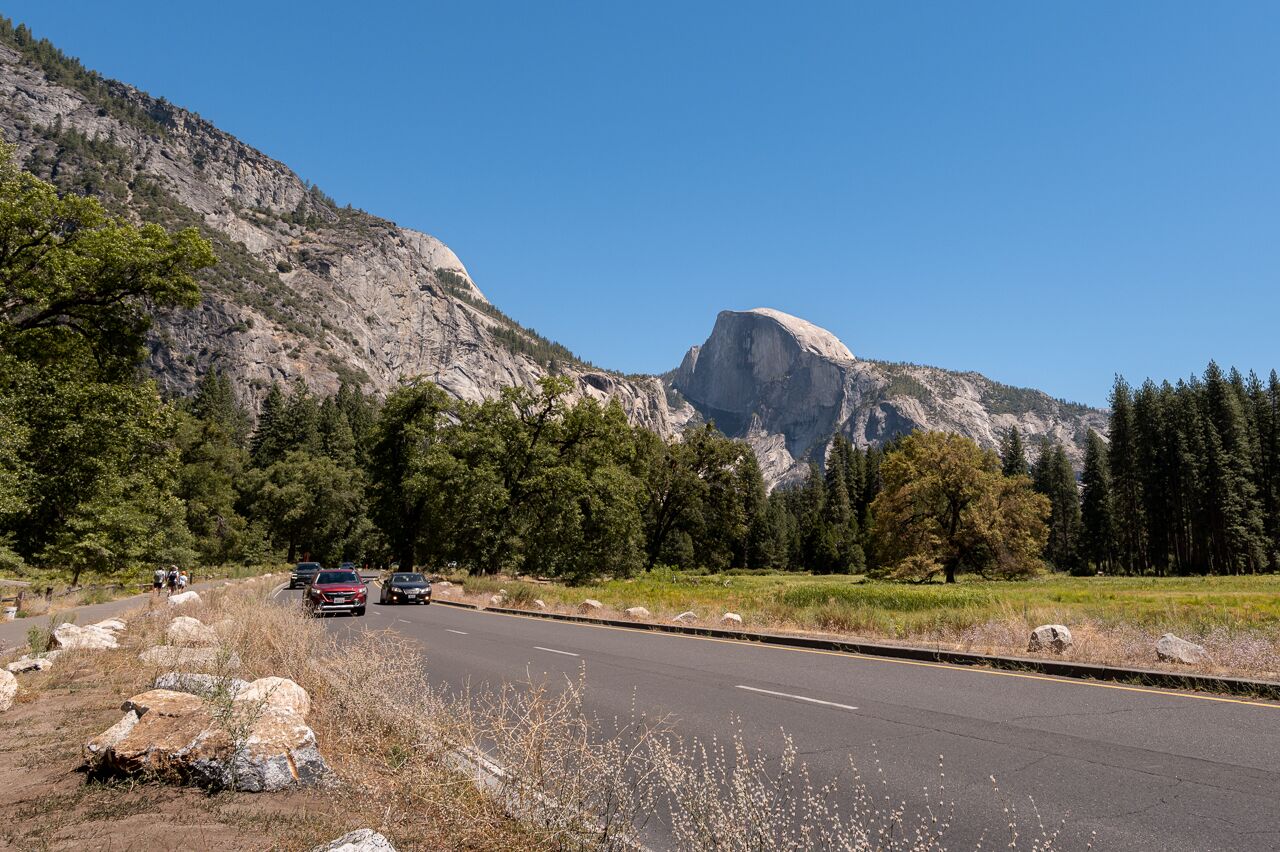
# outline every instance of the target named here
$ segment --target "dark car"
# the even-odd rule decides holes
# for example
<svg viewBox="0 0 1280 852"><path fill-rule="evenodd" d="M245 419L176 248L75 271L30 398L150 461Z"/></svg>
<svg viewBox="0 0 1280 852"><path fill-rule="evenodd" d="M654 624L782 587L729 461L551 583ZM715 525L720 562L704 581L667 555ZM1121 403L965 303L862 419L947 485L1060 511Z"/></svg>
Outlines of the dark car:
<svg viewBox="0 0 1280 852"><path fill-rule="evenodd" d="M303 598L304 605L313 616L331 612L349 612L357 616L365 615L367 589L357 572L346 570L322 570L315 575L314 579L306 588Z"/></svg>
<svg viewBox="0 0 1280 852"><path fill-rule="evenodd" d="M412 603L431 604L431 583L420 573L397 572L391 574L382 584L380 599L380 603Z"/></svg>
<svg viewBox="0 0 1280 852"><path fill-rule="evenodd" d="M322 569L321 563L315 562L299 562L291 572L289 584L289 589L307 585Z"/></svg>

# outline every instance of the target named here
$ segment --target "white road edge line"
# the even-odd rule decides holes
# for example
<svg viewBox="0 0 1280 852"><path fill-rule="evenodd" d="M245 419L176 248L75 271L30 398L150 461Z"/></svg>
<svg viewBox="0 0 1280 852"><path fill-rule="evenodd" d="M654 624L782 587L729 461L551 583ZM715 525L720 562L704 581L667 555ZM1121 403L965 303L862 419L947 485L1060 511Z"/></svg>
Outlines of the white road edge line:
<svg viewBox="0 0 1280 852"><path fill-rule="evenodd" d="M791 694L744 685L736 685L736 688L744 690L797 700L805 702L848 710L857 710L858 708L854 706L807 697L799 695Z"/></svg>
<svg viewBox="0 0 1280 852"><path fill-rule="evenodd" d="M534 646L535 649L568 656L579 657L581 654L539 646Z"/></svg>
<svg viewBox="0 0 1280 852"><path fill-rule="evenodd" d="M467 632L453 629L446 628L446 631L452 633L460 635L469 635Z"/></svg>
<svg viewBox="0 0 1280 852"><path fill-rule="evenodd" d="M277 598L280 592L285 590L287 584L286 582L282 582L275 588L271 594L271 597L273 600Z"/></svg>

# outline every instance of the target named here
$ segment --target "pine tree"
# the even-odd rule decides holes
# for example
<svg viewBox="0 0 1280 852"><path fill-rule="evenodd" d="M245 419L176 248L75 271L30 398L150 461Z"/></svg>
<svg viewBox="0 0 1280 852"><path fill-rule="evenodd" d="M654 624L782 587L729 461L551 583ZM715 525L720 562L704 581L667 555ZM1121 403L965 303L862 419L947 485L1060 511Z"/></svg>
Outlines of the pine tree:
<svg viewBox="0 0 1280 852"><path fill-rule="evenodd" d="M1074 472L1062 446L1042 438L1040 454L1035 466L1033 479L1035 490L1047 497L1050 505L1049 530L1045 553L1046 560L1060 570L1070 570L1078 564L1078 544L1081 520L1079 499Z"/></svg>
<svg viewBox="0 0 1280 852"><path fill-rule="evenodd" d="M1015 424L1006 432L1001 441L1000 452L1003 473L1007 476L1023 476L1028 475L1028 468L1023 440L1019 429Z"/></svg>
<svg viewBox="0 0 1280 852"><path fill-rule="evenodd" d="M1166 440L1169 431L1165 422L1165 401L1161 392L1149 378L1134 394L1132 411L1135 447L1135 470L1141 486L1143 521L1146 537L1147 566L1160 576L1167 574L1170 561L1172 532L1171 528L1170 463Z"/></svg>
<svg viewBox="0 0 1280 852"><path fill-rule="evenodd" d="M862 569L865 562L860 541L860 530L848 493L848 471L853 455L852 446L844 436L838 434L828 455L824 481L825 500L823 509L824 537L830 544L829 560L822 569L840 573L848 573Z"/></svg>
<svg viewBox="0 0 1280 852"><path fill-rule="evenodd" d="M1111 398L1108 464L1112 487L1112 504L1116 535L1117 560L1121 569L1128 574L1145 568L1145 521L1135 442L1131 388L1123 378L1117 375Z"/></svg>
<svg viewBox="0 0 1280 852"><path fill-rule="evenodd" d="M235 446L243 448L251 429L251 420L248 413L238 401L230 379L216 369L212 369L200 379L190 405L191 414L203 421L216 424L222 429Z"/></svg>
<svg viewBox="0 0 1280 852"><path fill-rule="evenodd" d="M1106 446L1096 432L1089 430L1082 476L1081 538L1080 549L1082 558L1102 572L1108 572L1112 564L1114 549L1114 533L1111 504L1110 480L1107 468L1107 453Z"/></svg>
<svg viewBox="0 0 1280 852"><path fill-rule="evenodd" d="M1246 425L1241 410L1239 392L1234 383L1223 376L1217 364L1211 361L1204 374L1205 446L1205 494L1209 523L1211 572L1232 574L1256 572L1264 562L1262 519L1252 478Z"/></svg>
<svg viewBox="0 0 1280 852"><path fill-rule="evenodd" d="M328 397L320 404L317 420L317 427L321 451L326 455L343 466L348 468L356 466L356 442L353 432L345 414L333 397Z"/></svg>
<svg viewBox="0 0 1280 852"><path fill-rule="evenodd" d="M253 463L256 467L264 467L282 458L287 450L287 444L284 429L288 400L279 385L274 383L263 401L251 442L251 455Z"/></svg>

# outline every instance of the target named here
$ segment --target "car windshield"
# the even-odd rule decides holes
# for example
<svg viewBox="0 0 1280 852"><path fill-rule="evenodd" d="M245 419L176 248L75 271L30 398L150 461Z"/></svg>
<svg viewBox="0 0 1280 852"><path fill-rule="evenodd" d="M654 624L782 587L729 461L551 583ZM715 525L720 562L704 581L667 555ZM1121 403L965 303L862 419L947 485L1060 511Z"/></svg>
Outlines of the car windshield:
<svg viewBox="0 0 1280 852"><path fill-rule="evenodd" d="M316 584L334 584L349 583L354 584L360 582L355 573L350 571L326 571L320 573L316 579Z"/></svg>
<svg viewBox="0 0 1280 852"><path fill-rule="evenodd" d="M413 583L425 583L425 579L423 575L419 573L398 573L393 575L392 583L402 583L406 584Z"/></svg>
<svg viewBox="0 0 1280 852"><path fill-rule="evenodd" d="M297 563L296 569L304 571L318 571L321 567L319 563L311 562Z"/></svg>

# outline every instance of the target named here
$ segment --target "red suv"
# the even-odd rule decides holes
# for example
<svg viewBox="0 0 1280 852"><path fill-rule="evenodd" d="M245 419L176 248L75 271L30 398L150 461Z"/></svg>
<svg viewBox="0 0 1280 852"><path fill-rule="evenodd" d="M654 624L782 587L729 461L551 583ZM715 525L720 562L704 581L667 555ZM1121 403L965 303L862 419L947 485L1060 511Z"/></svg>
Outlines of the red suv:
<svg viewBox="0 0 1280 852"><path fill-rule="evenodd" d="M320 615L330 612L349 612L357 616L363 616L366 608L367 588L357 572L349 570L318 571L312 582L307 585L303 599L304 605L312 615Z"/></svg>

